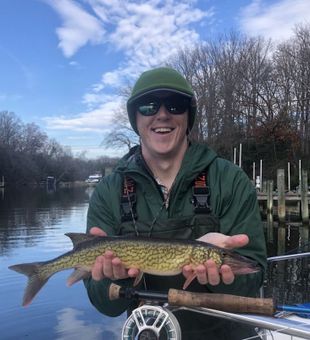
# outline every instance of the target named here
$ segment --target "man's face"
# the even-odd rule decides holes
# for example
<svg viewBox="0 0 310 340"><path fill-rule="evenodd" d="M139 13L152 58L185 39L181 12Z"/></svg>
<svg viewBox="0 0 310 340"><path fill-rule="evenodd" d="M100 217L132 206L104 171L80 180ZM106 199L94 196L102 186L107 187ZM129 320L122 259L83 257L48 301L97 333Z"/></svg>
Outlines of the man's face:
<svg viewBox="0 0 310 340"><path fill-rule="evenodd" d="M136 118L137 126L141 139L142 151L144 156L151 157L167 156L169 157L177 155L187 144L187 138L186 134L188 123L188 119L189 99L181 96L179 97L168 92L164 92L151 97L146 97L139 101L143 105L139 108L146 108L146 112L155 102L155 107L160 109L155 114L147 116L140 113L137 106ZM171 112L177 112L178 114L169 113L169 108Z"/></svg>

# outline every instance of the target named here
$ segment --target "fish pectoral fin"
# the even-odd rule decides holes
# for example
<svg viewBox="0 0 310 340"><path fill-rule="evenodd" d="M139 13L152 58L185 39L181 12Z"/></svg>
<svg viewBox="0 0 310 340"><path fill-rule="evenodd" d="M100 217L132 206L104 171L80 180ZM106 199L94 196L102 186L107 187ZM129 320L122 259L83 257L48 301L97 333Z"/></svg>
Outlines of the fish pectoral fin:
<svg viewBox="0 0 310 340"><path fill-rule="evenodd" d="M91 274L90 275L90 271L80 268L78 268L74 270L68 278L67 281L67 286L71 286L75 283L83 279L84 279L88 278Z"/></svg>
<svg viewBox="0 0 310 340"><path fill-rule="evenodd" d="M144 273L142 272L138 273L140 274L135 278L133 285L134 287L138 285L142 279Z"/></svg>
<svg viewBox="0 0 310 340"><path fill-rule="evenodd" d="M195 272L193 273L188 277L184 283L183 288L185 290L197 276L197 275Z"/></svg>

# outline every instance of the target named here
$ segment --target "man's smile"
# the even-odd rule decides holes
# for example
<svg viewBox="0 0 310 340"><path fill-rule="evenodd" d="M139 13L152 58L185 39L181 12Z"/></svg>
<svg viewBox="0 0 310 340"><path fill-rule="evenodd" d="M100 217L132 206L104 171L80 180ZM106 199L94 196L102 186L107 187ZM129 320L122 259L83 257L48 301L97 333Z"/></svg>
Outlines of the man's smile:
<svg viewBox="0 0 310 340"><path fill-rule="evenodd" d="M162 134L166 134L171 132L175 129L174 128L168 127L160 127L156 128L152 128L151 130L156 133Z"/></svg>

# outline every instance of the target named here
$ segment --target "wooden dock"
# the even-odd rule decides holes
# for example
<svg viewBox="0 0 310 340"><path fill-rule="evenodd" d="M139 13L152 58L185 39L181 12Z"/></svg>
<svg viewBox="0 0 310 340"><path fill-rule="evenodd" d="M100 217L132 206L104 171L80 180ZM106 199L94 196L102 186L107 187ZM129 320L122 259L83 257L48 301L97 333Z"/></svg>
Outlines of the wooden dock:
<svg viewBox="0 0 310 340"><path fill-rule="evenodd" d="M309 214L310 194L308 188L308 176L306 170L302 170L300 183L299 190L294 192L285 190L285 182L284 169L278 169L277 174L277 188L278 189L274 190L274 184L272 180L266 182L264 186L265 190L264 192L257 192L258 201L260 205L266 207L267 214L272 214L276 213L279 222L285 222L289 206L295 205L296 209L299 213L301 220L303 224L309 224Z"/></svg>
<svg viewBox="0 0 310 340"><path fill-rule="evenodd" d="M288 192L290 193L285 193L285 201L288 202L299 202L301 201L301 197L299 194L292 192ZM268 195L265 193L257 193L258 202L259 201L267 201L268 199ZM278 194L275 192L273 192L272 197L271 197L273 201L278 201ZM307 196L308 202L310 205L310 191Z"/></svg>

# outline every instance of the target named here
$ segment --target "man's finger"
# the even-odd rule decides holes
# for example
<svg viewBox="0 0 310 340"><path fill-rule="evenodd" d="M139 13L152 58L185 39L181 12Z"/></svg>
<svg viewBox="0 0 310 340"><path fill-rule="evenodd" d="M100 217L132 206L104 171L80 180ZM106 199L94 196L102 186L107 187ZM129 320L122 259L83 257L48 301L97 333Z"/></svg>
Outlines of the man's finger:
<svg viewBox="0 0 310 340"><path fill-rule="evenodd" d="M138 269L134 268L129 268L128 272L128 276L134 278L132 277L137 277L139 275L140 271Z"/></svg>
<svg viewBox="0 0 310 340"><path fill-rule="evenodd" d="M107 236L106 232L105 232L101 229L98 227L92 227L89 232L90 232L90 234L97 236Z"/></svg>
<svg viewBox="0 0 310 340"><path fill-rule="evenodd" d="M97 281L99 281L104 278L102 271L103 261L104 261L103 256L98 256L93 266L92 271L92 278Z"/></svg>
<svg viewBox="0 0 310 340"><path fill-rule="evenodd" d="M232 249L242 247L248 244L249 240L249 237L245 234L240 234L236 235L233 235L226 239L225 242L225 248L230 249Z"/></svg>
<svg viewBox="0 0 310 340"><path fill-rule="evenodd" d="M114 256L113 252L109 251L106 251L104 255L103 270L104 276L110 278L114 277L113 276L113 273L112 260L114 257Z"/></svg>
<svg viewBox="0 0 310 340"><path fill-rule="evenodd" d="M122 279L128 276L127 274L127 270L125 268L122 264L121 260L117 257L116 257L112 259L113 277L116 279Z"/></svg>
<svg viewBox="0 0 310 340"><path fill-rule="evenodd" d="M232 283L233 283L234 279L235 278L233 273L230 267L226 265L223 265L220 270L222 278L223 283L228 285Z"/></svg>
<svg viewBox="0 0 310 340"><path fill-rule="evenodd" d="M220 278L219 271L217 266L213 260L207 260L205 266L206 264L207 272L207 277L209 284L213 285L214 286L219 284L221 279Z"/></svg>
<svg viewBox="0 0 310 340"><path fill-rule="evenodd" d="M191 267L192 266L186 265L185 265L182 270L182 272L185 278L186 278L190 277L193 273L193 271Z"/></svg>
<svg viewBox="0 0 310 340"><path fill-rule="evenodd" d="M216 245L216 246L228 249L231 249L245 246L249 241L249 237L245 234L241 234L235 235L230 236L219 233L214 232L210 232L200 237L198 240Z"/></svg>
<svg viewBox="0 0 310 340"><path fill-rule="evenodd" d="M204 285L208 283L208 275L206 267L203 265L198 265L195 270L196 272L197 277L197 281L201 284Z"/></svg>

